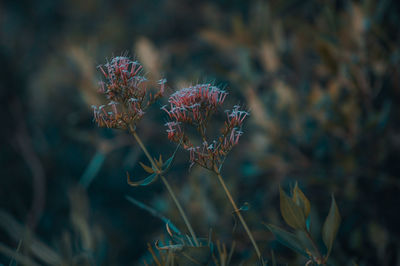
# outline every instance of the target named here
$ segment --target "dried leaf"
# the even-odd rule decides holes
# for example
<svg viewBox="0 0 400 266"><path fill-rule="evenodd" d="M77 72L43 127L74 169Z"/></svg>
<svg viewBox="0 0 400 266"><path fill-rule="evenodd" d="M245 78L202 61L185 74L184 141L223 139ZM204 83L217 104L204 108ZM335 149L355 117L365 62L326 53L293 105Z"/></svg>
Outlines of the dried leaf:
<svg viewBox="0 0 400 266"><path fill-rule="evenodd" d="M174 158L174 155L172 156L165 162L163 166L163 170L161 171L166 172L170 169L170 168Z"/></svg>
<svg viewBox="0 0 400 266"><path fill-rule="evenodd" d="M250 208L250 206L248 202L245 202L239 209L238 211L248 211Z"/></svg>
<svg viewBox="0 0 400 266"><path fill-rule="evenodd" d="M160 54L156 46L147 38L142 37L142 38L137 39L139 40L135 43L135 50L139 58L145 69L149 72L152 77L152 79L158 79L160 75Z"/></svg>
<svg viewBox="0 0 400 266"><path fill-rule="evenodd" d="M295 229L301 230L305 230L306 228L305 218L303 212L302 208L294 203L292 199L288 196L286 194L282 189L280 186L280 207L281 213L286 223L290 226Z"/></svg>
<svg viewBox="0 0 400 266"><path fill-rule="evenodd" d="M278 52L275 46L272 42L266 42L262 43L259 51L260 55L260 60L266 72L273 72L277 71L280 65L280 61L278 56Z"/></svg>
<svg viewBox="0 0 400 266"><path fill-rule="evenodd" d="M271 250L271 260L272 266L277 266L277 264L274 252L275 251Z"/></svg>
<svg viewBox="0 0 400 266"><path fill-rule="evenodd" d="M2 254L11 258L15 260L15 261L24 265L33 266L39 266L39 264L35 263L34 260L33 260L27 256L16 251L15 250L10 248L2 243L0 243L0 254ZM0 264L0 265L4 265L2 264Z"/></svg>
<svg viewBox="0 0 400 266"><path fill-rule="evenodd" d="M326 258L328 258L330 254L332 247L338 231L341 220L340 214L333 195L332 196L331 206L329 212L329 213L327 217L323 226L322 235L323 241L325 245L327 248L327 253Z"/></svg>
<svg viewBox="0 0 400 266"><path fill-rule="evenodd" d="M154 173L154 169L153 168L146 165L141 162L139 162L139 163L146 172L152 174Z"/></svg>

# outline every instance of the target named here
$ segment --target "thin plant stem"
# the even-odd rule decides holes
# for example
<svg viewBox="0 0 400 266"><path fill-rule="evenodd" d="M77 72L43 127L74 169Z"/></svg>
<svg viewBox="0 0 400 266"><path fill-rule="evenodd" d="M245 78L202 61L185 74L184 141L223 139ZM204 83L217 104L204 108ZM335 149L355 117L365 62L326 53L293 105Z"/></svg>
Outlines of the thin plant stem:
<svg viewBox="0 0 400 266"><path fill-rule="evenodd" d="M307 238L309 239L314 249L317 253L319 258L317 259L321 260L322 264L322 265L326 265L326 263L316 244L309 231L307 230L305 230ZM320 264L320 261L316 262L319 264Z"/></svg>
<svg viewBox="0 0 400 266"><path fill-rule="evenodd" d="M130 128L130 132L134 137L150 162L152 166L156 171L159 175L162 181L167 189L183 219L197 247L198 245L199 247L199 243L196 236L194 231L183 209L171 187L169 183L165 177L161 174L161 171L153 159L145 146L136 132L130 124L129 130Z"/></svg>
<svg viewBox="0 0 400 266"><path fill-rule="evenodd" d="M259 259L262 260L261 253L255 240L243 217L240 212L237 206L222 177L218 169L214 169L218 177L218 179L222 186L228 198L234 209L234 211L238 217L242 224L247 234L253 245Z"/></svg>

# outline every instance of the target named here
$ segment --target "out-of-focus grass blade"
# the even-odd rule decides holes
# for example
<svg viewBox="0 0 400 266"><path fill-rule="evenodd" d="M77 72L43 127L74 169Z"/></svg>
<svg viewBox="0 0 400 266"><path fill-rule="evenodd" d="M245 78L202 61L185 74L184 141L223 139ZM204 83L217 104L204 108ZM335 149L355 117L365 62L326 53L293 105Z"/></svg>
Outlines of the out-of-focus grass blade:
<svg viewBox="0 0 400 266"><path fill-rule="evenodd" d="M168 224L169 228L173 230L176 234L181 235L181 233L177 227L167 218L164 216L159 212L153 208L131 197L127 195L124 197L130 202L140 208L147 211L148 212L152 215L162 220L164 223Z"/></svg>
<svg viewBox="0 0 400 266"><path fill-rule="evenodd" d="M272 266L277 266L277 264L274 252L275 251L271 250L271 254Z"/></svg>
<svg viewBox="0 0 400 266"><path fill-rule="evenodd" d="M0 243L0 253L1 253L9 257L11 257L16 261L24 265L31 266L40 266L28 257L8 247L2 243ZM0 265L2 265L1 263Z"/></svg>
<svg viewBox="0 0 400 266"><path fill-rule="evenodd" d="M80 183L83 187L88 188L91 183L96 176L100 169L106 157L106 156L103 152L98 151L92 158L89 164L86 168L80 180Z"/></svg>
<svg viewBox="0 0 400 266"><path fill-rule="evenodd" d="M52 249L41 241L37 240L35 236L25 227L17 221L9 214L1 210L0 211L0 227L12 238L16 241L27 239L23 243L23 245L31 250L32 254L45 263L51 265L61 265L63 262L62 258Z"/></svg>

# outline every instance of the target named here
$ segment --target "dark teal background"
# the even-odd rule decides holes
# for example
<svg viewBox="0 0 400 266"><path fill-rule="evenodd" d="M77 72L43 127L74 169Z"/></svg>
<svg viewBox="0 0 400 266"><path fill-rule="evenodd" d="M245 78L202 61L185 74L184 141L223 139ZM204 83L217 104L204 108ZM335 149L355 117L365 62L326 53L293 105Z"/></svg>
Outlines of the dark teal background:
<svg viewBox="0 0 400 266"><path fill-rule="evenodd" d="M399 199L400 143L399 6L396 1L187 1L180 0L96 1L42 1L3 1L0 5L0 140L0 210L32 230L35 236L64 257L73 257L79 254L90 254L92 265L123 265L138 264L149 258L146 245L166 236L165 226L161 221L128 202L126 194L151 206L169 218L184 232L185 226L161 183L141 188L130 188L126 182L126 170L137 179L146 175L137 162L148 162L134 141L126 132L96 128L90 106L104 101L96 91L101 76L96 67L112 57L126 52L143 63L149 83L163 77L168 80L167 96L186 85L210 81L229 90L226 109L239 102L252 112L244 127L244 136L228 157L223 170L224 176L238 204L249 203L250 209L243 213L267 259L273 249L279 263L297 264L306 262L275 241L262 222L285 226L279 212L279 183L287 190L297 181L312 203L313 222L317 236L328 210L333 192L342 216L342 224L332 254L333 265L400 265ZM230 205L213 175L196 167L189 171L188 154L180 150L171 171L167 176L188 213L198 235L206 237L212 227L215 239L230 245L234 239L237 243L234 264L247 259L252 252L250 243L239 225L235 230ZM164 124L168 118L159 108L166 103L167 98L150 108L137 131L154 156L161 154L166 159L176 147L167 140ZM15 251L22 236L8 223L0 222L0 242ZM215 133L224 118L223 109L213 122ZM0 264L9 265L10 257L0 253ZM21 253L34 258L22 245Z"/></svg>

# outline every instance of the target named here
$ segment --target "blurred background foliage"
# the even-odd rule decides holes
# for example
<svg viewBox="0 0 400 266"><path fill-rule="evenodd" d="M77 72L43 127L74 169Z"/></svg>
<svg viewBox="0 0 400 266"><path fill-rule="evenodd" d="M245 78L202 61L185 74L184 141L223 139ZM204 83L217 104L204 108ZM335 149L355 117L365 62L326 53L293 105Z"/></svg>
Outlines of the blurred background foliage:
<svg viewBox="0 0 400 266"><path fill-rule="evenodd" d="M130 188L126 182L125 171L141 176L145 173L137 164L146 161L138 146L125 132L97 128L93 122L90 106L104 101L97 93L97 84L101 77L95 67L113 56L127 51L143 64L149 80L168 78L167 95L180 88L198 82L213 81L229 89L228 106L238 103L245 104L252 113L244 128L244 137L225 162L223 173L239 205L248 204L249 210L243 213L266 257L270 258L272 249L279 263L300 264L306 262L277 242L261 222L285 226L279 212L279 184L287 188L297 181L312 203L312 224L319 229L329 209L330 194L334 193L343 220L332 253L332 264L340 265L400 265L399 193L400 189L400 71L399 4L393 0L371 1L294 1L186 1L182 0L88 1L22 1L0 2L1 113L4 120L1 127L0 230L0 262L8 265L11 256L26 255L27 263L121 265L140 264L151 257L147 250L147 242L152 244L166 233L164 223L125 200L125 194L146 203L173 221L181 230L185 228L173 204L160 183L144 188ZM189 171L188 155L180 150L171 172L167 176L185 207L198 235L206 238L213 228L213 238L230 247L235 240L236 247L233 259L236 264L251 257L251 245L241 227L236 225L231 210L214 176L196 167ZM167 118L160 109L165 100L149 110L137 131L155 157L160 153L166 158L172 154L174 147L167 139L164 127Z"/></svg>

